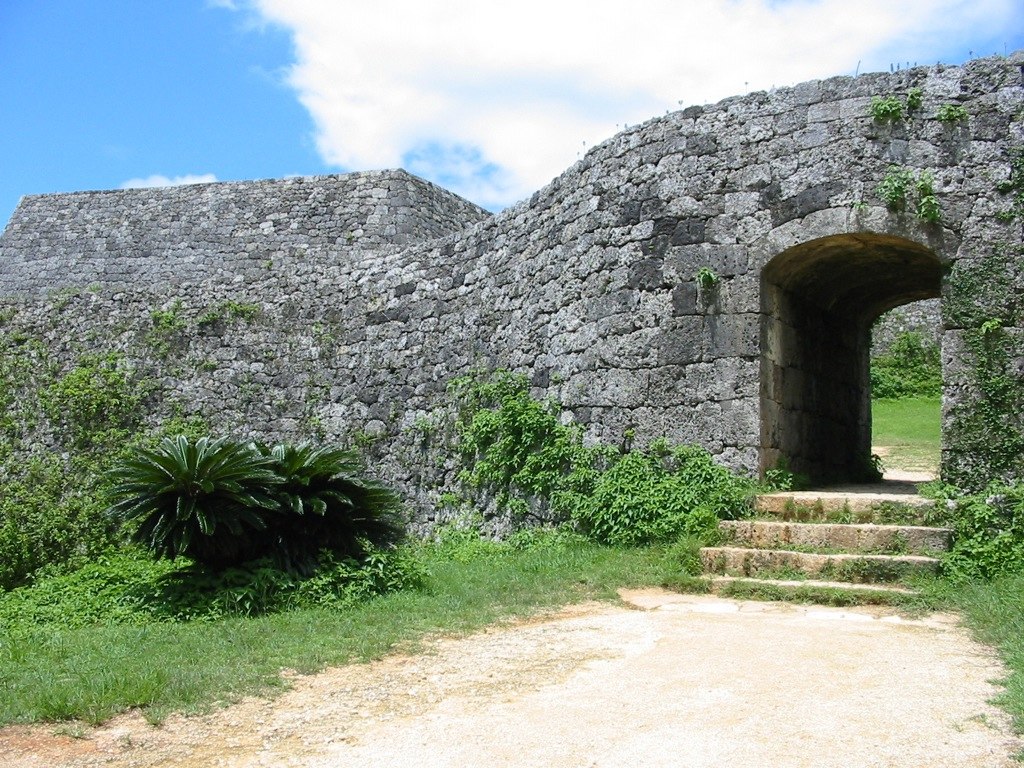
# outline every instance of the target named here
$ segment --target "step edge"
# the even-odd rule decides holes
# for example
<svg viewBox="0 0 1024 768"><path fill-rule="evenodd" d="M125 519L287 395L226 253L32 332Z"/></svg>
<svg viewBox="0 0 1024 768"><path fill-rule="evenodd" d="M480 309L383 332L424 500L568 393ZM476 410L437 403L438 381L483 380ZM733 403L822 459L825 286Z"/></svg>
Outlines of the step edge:
<svg viewBox="0 0 1024 768"><path fill-rule="evenodd" d="M921 594L918 590L900 586L869 583L842 582L810 579L805 580L787 579L764 579L753 577L718 574L705 574L703 578L713 584L718 583L741 583L762 584L790 588L797 588L804 587L838 589L852 592L859 591L877 593L893 593L911 596Z"/></svg>
<svg viewBox="0 0 1024 768"><path fill-rule="evenodd" d="M866 559L882 562L887 561L897 561L909 563L930 564L939 564L941 559L923 555L896 555L857 553L825 553L803 552L794 550L778 549L768 549L760 547L713 546L711 547L701 547L700 552L720 552L724 553L735 552L774 552L789 555L836 558L841 560Z"/></svg>

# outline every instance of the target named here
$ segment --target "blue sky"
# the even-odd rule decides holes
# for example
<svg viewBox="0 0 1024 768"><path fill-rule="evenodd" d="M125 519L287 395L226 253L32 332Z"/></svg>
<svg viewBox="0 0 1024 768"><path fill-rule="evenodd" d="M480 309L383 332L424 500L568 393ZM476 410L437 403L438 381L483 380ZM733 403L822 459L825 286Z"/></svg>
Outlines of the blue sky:
<svg viewBox="0 0 1024 768"><path fill-rule="evenodd" d="M1024 2L1012 0L859 0L852 12L849 0L634 0L628 15L619 0L526 0L500 5L470 0L10 0L0 0L0 222L6 222L21 195L191 181L263 178L403 166L495 211L526 196L573 163L586 148L628 125L677 107L818 77L888 69L894 63L947 63L1024 48Z"/></svg>

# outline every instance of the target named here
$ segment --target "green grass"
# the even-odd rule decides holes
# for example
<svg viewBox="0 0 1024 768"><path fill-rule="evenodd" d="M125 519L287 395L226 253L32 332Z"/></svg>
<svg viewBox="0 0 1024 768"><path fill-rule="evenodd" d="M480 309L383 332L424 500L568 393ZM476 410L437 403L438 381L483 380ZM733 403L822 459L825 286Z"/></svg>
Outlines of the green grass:
<svg viewBox="0 0 1024 768"><path fill-rule="evenodd" d="M966 619L969 626L980 641L997 648L1008 669L1008 677L1002 681L1006 688L994 701L1011 715L1015 730L1019 733L1024 733L1024 599L1024 575L1015 575L989 582L978 582L961 587L957 591L956 602Z"/></svg>
<svg viewBox="0 0 1024 768"><path fill-rule="evenodd" d="M282 670L312 673L331 665L372 660L393 651L414 652L433 636L466 634L482 627L588 599L614 600L617 588L662 585L688 592L707 591L706 581L693 577L698 540L689 540L667 547L611 548L574 540L538 540L506 546L465 537L420 551L429 575L424 589L399 591L348 608L294 610L261 617L131 625L112 623L76 628L22 625L11 619L0 630L0 724L72 720L98 724L129 708L138 707L149 720L158 722L172 712L198 712L230 703L248 694L272 695L288 686ZM1019 732L1024 727L1024 576L958 586L939 578L921 576L912 580L919 596L860 596L811 589L783 590L757 586L738 586L727 593L741 599L780 599L842 605L889 602L913 614L958 607L979 639L998 648L1010 671L998 703L1010 713Z"/></svg>
<svg viewBox="0 0 1024 768"><path fill-rule="evenodd" d="M254 693L268 694L284 686L282 668L309 674L326 666L376 658L393 650L414 650L426 636L466 633L486 625L584 599L613 599L617 587L659 584L678 574L678 557L664 549L617 549L573 542L522 548L482 544L470 558L439 548L425 554L429 575L425 589L401 591L346 609L297 610L256 618L232 618L198 622L146 624L142 626L106 625L70 629L24 626L0 627L0 724L75 719L97 724L128 708L139 707L156 723L173 711L195 712Z"/></svg>
<svg viewBox="0 0 1024 768"><path fill-rule="evenodd" d="M941 403L940 398L911 398L895 400L874 400L872 404L872 445L886 449L882 458L885 469L933 471L938 470L941 447L940 429Z"/></svg>

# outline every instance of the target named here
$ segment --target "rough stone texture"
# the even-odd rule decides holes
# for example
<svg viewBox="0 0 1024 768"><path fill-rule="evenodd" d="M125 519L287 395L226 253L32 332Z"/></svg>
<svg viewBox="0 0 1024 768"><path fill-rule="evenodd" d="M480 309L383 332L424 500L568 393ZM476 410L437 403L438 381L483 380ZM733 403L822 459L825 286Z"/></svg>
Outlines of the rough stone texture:
<svg viewBox="0 0 1024 768"><path fill-rule="evenodd" d="M382 474L402 487L427 518L452 465L449 449L436 439L445 386L452 377L482 366L528 373L538 395L556 397L593 438L619 442L632 429L639 444L658 436L704 445L726 465L754 473L785 459L792 469L827 479L855 476L871 451L866 385L871 322L887 309L945 291L947 265L984 256L994 243L1020 241L1020 226L995 217L1009 202L995 187L1009 177L1010 148L1023 145L1021 53L966 64L818 81L685 109L624 131L600 145L532 197L494 216L403 171L187 187L26 197L0 239L0 301L17 311L9 326L44 338L66 362L85 349L118 348L160 377L172 400L205 414L216 427L245 434L372 441ZM892 163L933 171L943 217L940 225L886 209L874 191ZM924 106L904 123L880 126L867 115L872 95L904 94L910 86L923 89ZM153 343L153 310L168 310L182 321L162 355ZM933 114L944 103L960 103L971 116L965 125L943 125ZM245 320L221 311L230 302L258 305L259 316ZM946 379L959 387L958 359L945 353ZM719 278L708 291L696 279L703 267ZM954 350L957 329L948 327L943 347Z"/></svg>

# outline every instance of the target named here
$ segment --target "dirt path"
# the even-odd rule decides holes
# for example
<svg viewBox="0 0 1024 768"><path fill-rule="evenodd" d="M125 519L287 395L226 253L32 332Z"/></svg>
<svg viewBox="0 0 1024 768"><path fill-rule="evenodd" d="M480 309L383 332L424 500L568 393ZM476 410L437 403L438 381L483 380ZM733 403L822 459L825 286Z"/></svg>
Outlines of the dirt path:
<svg viewBox="0 0 1024 768"><path fill-rule="evenodd" d="M253 699L203 717L173 718L155 729L133 714L76 738L53 735L54 727L0 729L0 764L8 768L42 767L355 766L717 766L859 766L1014 766L1009 756L1023 745L1009 734L1007 716L987 703L1003 670L989 650L972 642L953 616L937 615L913 621L879 609L847 610L735 601L650 590L623 594L628 605L586 604L545 619L436 642L427 654L339 668L296 680L293 689L272 701Z"/></svg>

